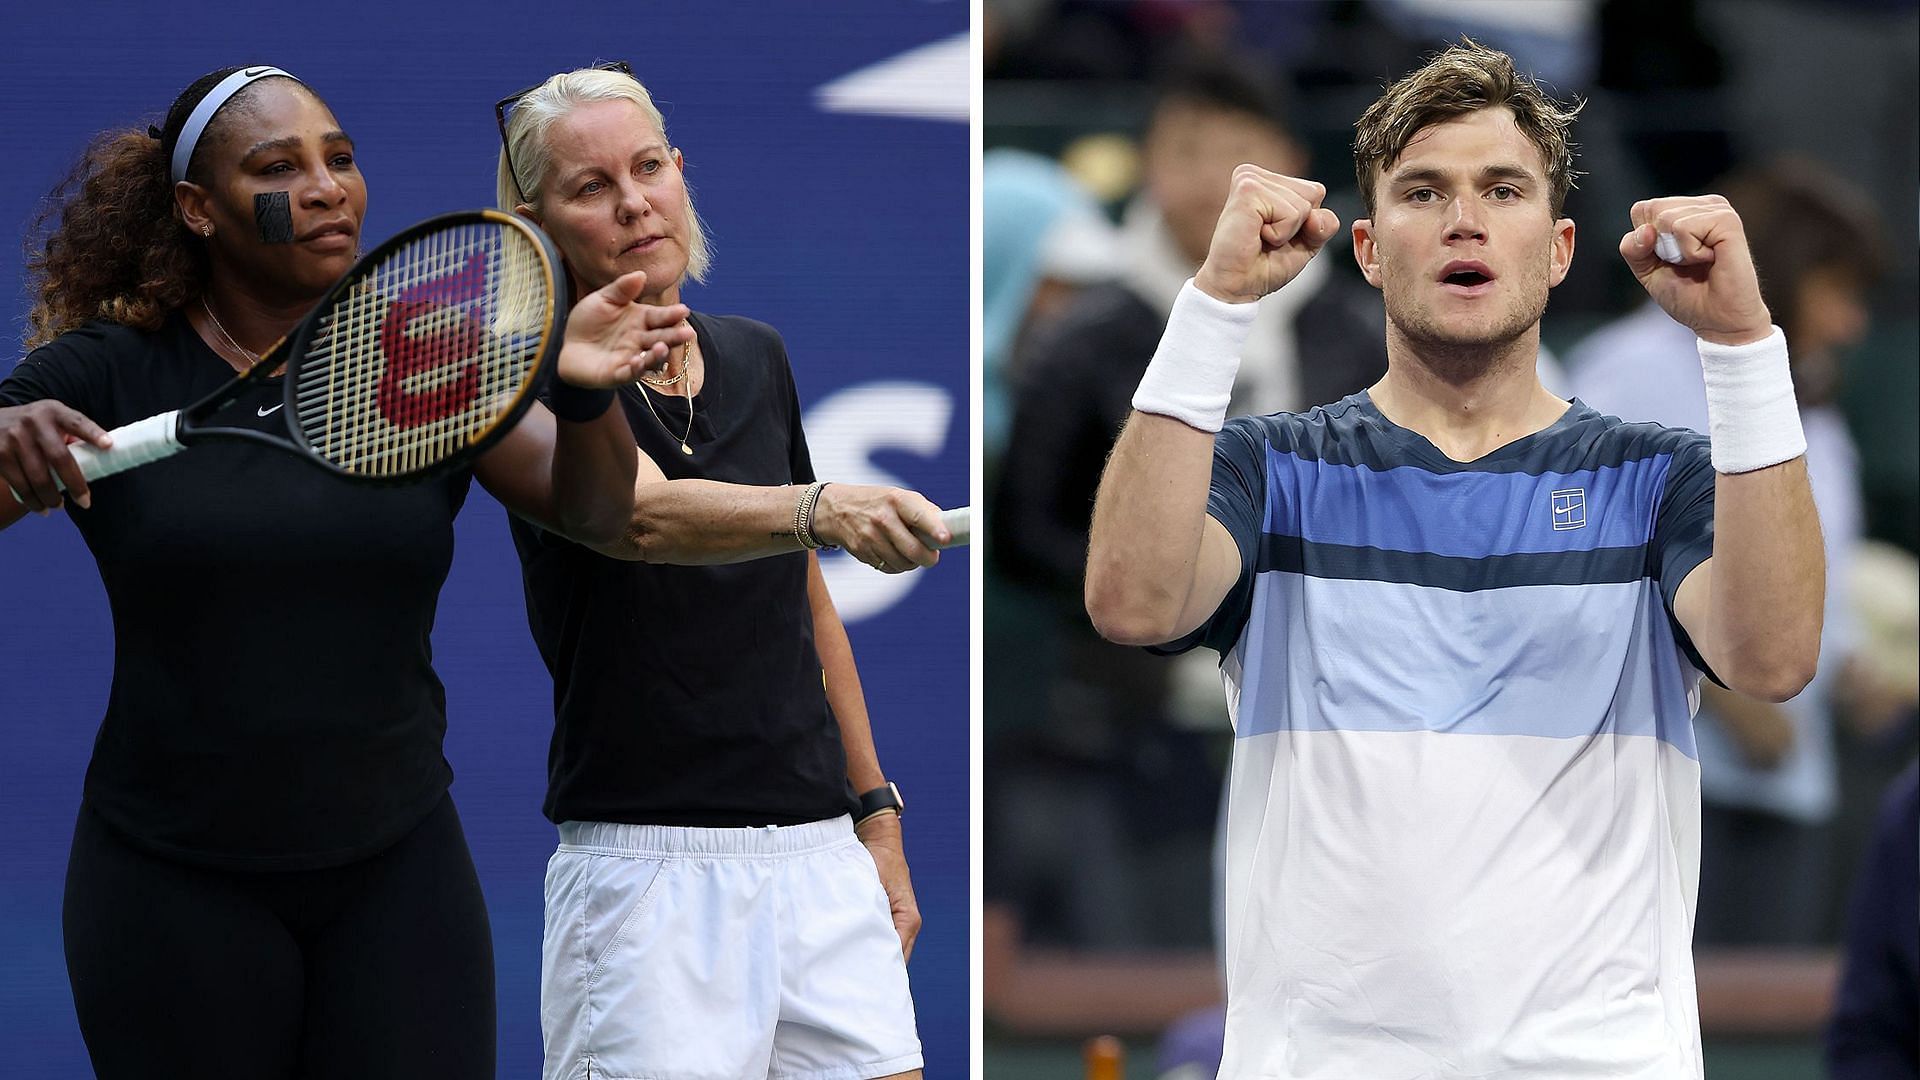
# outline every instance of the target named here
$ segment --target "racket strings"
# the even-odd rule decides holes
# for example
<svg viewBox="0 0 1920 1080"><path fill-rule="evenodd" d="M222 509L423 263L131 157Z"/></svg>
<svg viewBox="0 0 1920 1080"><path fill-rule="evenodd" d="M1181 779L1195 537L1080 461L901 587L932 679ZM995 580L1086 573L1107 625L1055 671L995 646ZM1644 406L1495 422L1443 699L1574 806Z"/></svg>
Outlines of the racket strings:
<svg viewBox="0 0 1920 1080"><path fill-rule="evenodd" d="M537 241L512 224L482 221L436 230L405 243L362 272L322 318L300 362L295 397L296 420L310 447L337 468L368 477L398 477L432 467L480 440L530 390L553 307L552 279Z"/></svg>

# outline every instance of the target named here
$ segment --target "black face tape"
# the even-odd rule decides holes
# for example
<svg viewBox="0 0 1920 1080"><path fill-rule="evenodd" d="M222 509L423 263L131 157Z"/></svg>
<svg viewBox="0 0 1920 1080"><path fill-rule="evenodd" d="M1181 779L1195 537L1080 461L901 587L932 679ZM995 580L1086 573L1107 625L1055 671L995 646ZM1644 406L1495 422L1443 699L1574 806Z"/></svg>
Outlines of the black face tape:
<svg viewBox="0 0 1920 1080"><path fill-rule="evenodd" d="M291 217L289 193L284 190L258 194L254 197L256 225L262 241L271 244L291 243L294 239Z"/></svg>

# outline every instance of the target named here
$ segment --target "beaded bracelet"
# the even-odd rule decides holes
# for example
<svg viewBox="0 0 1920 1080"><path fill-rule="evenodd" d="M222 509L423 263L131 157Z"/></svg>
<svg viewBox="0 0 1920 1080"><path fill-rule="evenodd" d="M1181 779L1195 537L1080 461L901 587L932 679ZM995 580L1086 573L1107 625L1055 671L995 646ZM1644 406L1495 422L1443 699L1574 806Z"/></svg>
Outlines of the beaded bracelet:
<svg viewBox="0 0 1920 1080"><path fill-rule="evenodd" d="M815 481L809 485L799 498L795 508L792 527L792 534L805 549L814 550L832 547L821 542L814 532L813 514L821 491L827 486L827 482Z"/></svg>

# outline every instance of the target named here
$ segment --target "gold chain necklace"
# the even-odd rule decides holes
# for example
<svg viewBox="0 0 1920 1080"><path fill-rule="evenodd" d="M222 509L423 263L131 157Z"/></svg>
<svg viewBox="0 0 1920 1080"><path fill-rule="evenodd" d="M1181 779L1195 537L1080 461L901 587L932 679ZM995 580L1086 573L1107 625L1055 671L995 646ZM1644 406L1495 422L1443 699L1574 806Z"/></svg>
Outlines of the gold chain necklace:
<svg viewBox="0 0 1920 1080"><path fill-rule="evenodd" d="M680 447L684 455L692 456L693 451L689 444L694 418L694 407L691 381L687 379L685 396L689 410L689 419L686 434L680 439ZM671 430L659 416L651 401L651 396L640 381L636 381L636 386L654 418L671 437ZM691 340L683 353L683 367L680 375L660 385L671 385L686 378L690 369L690 355L692 344Z"/></svg>
<svg viewBox="0 0 1920 1080"><path fill-rule="evenodd" d="M261 356L239 345L225 329L203 296L200 301L202 307L222 341L232 350L237 352L249 361L249 366L256 365L262 360Z"/></svg>
<svg viewBox="0 0 1920 1080"><path fill-rule="evenodd" d="M651 386L659 388L669 388L681 382L687 376L690 354L693 342L689 340L683 348L682 363L682 372L670 378L660 379L649 378L644 374L640 376L640 380Z"/></svg>

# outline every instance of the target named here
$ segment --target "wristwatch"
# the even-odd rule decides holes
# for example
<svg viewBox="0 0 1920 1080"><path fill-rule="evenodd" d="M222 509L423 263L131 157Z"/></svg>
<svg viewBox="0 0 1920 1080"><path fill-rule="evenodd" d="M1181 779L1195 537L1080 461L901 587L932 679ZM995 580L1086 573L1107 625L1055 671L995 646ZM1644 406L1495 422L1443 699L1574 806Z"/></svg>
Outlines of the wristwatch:
<svg viewBox="0 0 1920 1080"><path fill-rule="evenodd" d="M890 781L881 786L866 792L858 796L859 807L854 822L856 826L884 811L891 810L897 815L903 814L904 803L897 785Z"/></svg>

